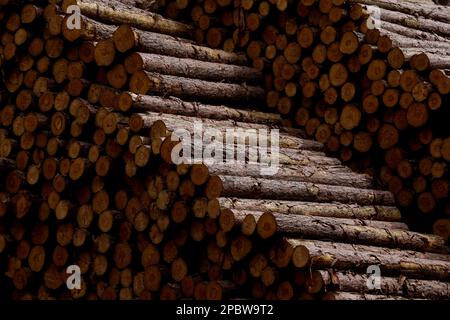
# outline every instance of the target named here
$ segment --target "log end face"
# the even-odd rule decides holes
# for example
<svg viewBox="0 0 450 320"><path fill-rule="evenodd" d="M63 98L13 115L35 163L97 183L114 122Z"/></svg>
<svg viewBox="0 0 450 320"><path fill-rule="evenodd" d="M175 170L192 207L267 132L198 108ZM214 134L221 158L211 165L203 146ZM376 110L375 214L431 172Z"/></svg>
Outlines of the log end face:
<svg viewBox="0 0 450 320"><path fill-rule="evenodd" d="M115 46L118 51L122 53L126 52L130 50L136 46L137 35L136 34L130 26L126 25L121 25L113 34L113 38Z"/></svg>

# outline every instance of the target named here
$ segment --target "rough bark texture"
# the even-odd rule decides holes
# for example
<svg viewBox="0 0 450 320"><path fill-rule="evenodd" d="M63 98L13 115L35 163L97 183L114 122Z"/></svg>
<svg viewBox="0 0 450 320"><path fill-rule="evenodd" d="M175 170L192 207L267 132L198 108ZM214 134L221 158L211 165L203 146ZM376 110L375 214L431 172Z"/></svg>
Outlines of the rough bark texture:
<svg viewBox="0 0 450 320"><path fill-rule="evenodd" d="M121 52L125 52L134 48L140 51L145 52L159 54L163 54L174 57L197 59L203 61L228 63L229 64L242 65L246 64L246 56L235 54L187 43L174 38L173 40L161 38L159 34L148 32L134 30L127 26L123 25L114 33L114 39L117 49Z"/></svg>
<svg viewBox="0 0 450 320"><path fill-rule="evenodd" d="M259 71L252 68L223 64L199 61L198 60L172 57L147 53L132 53L125 61L125 65L129 73L133 73L139 70L145 70L151 72L189 78L220 82L237 83L259 83L262 77Z"/></svg>
<svg viewBox="0 0 450 320"><path fill-rule="evenodd" d="M388 192L347 187L341 187L315 184L303 182L285 181L274 181L267 179L244 177L221 176L224 186L224 196L232 197L263 198L270 198L280 200L295 200L319 202L328 202L355 203L361 205L392 205L394 202L392 195Z"/></svg>
<svg viewBox="0 0 450 320"><path fill-rule="evenodd" d="M434 235L426 235L414 232L392 228L388 229L382 229L378 227L365 225L364 222L351 221L352 224L347 224L345 220L342 224L336 219L325 217L311 217L309 216L274 214L280 232L289 236L294 237L324 240L328 239L341 242L352 243L370 244L383 247L398 247L413 250L433 252L448 253L448 249L445 244L442 238Z"/></svg>
<svg viewBox="0 0 450 320"><path fill-rule="evenodd" d="M220 198L220 202L224 207L248 210L254 209L263 211L276 212L292 215L320 216L342 218L369 220L390 221L399 221L401 218L400 211L395 207L373 206L362 206L349 204L301 202L297 201L279 201L231 198Z"/></svg>
<svg viewBox="0 0 450 320"><path fill-rule="evenodd" d="M445 283L437 281L425 280L409 279L405 277L394 278L388 277L381 277L380 282L380 287L371 289L366 285L370 280L369 276L365 274L359 274L351 272L331 272L331 276L327 271L321 271L323 281L328 286L342 292L356 292L370 294L381 294L391 296L405 296L409 298L422 299L442 299L448 296L450 288L449 283Z"/></svg>
<svg viewBox="0 0 450 320"><path fill-rule="evenodd" d="M76 2L80 8L82 13L90 18L97 19L109 23L120 24L125 23L141 29L177 36L185 37L189 38L191 34L191 27L185 24L170 20L159 15L144 10L140 10L134 7L125 5L119 1L109 0L96 0L94 1L78 0Z"/></svg>
<svg viewBox="0 0 450 320"><path fill-rule="evenodd" d="M262 101L264 92L261 88L244 85L230 84L220 83L194 79L184 78L169 75L165 75L143 71L137 71L130 79L130 91L139 94L156 94L164 96L173 96L189 100L211 101L220 102L227 101L245 103L249 101Z"/></svg>
<svg viewBox="0 0 450 320"><path fill-rule="evenodd" d="M279 115L255 111L233 108L222 105L209 105L196 102L183 101L174 97L165 97L142 95L137 95L129 92L131 103L131 110L142 112L148 111L155 112L160 112L168 114L174 114L188 116L197 116L202 118L206 118L220 120L232 120L242 122L277 124L281 124L281 119ZM129 109L128 105L125 111Z"/></svg>
<svg viewBox="0 0 450 320"><path fill-rule="evenodd" d="M378 265L381 269L383 274L390 275L396 275L403 274L413 277L444 280L449 279L450 262L447 255L439 255L402 250L356 245L304 240L297 240L294 242L307 248L310 256L311 266L316 269L327 268L332 268L338 270L362 270L365 272L368 266L373 265Z"/></svg>

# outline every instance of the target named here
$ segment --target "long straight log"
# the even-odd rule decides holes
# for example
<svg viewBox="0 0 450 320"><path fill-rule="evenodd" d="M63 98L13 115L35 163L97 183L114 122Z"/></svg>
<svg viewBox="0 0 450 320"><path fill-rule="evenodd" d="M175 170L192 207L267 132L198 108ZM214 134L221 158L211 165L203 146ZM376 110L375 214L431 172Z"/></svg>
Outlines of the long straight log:
<svg viewBox="0 0 450 320"><path fill-rule="evenodd" d="M429 50L439 50L444 57L448 53L445 51L450 49L450 42L436 41L432 41L424 39L418 39L405 36L395 33L385 29L380 29L381 35L386 35L392 40L393 46L397 46L403 49L408 48L415 48L424 50L427 54Z"/></svg>
<svg viewBox="0 0 450 320"><path fill-rule="evenodd" d="M309 182L332 185L339 185L360 188L370 188L372 185L372 179L365 175L350 173L342 167L321 167L307 166L303 167L283 166L274 172L270 172L270 179ZM246 164L246 165L237 167L233 165L229 165L225 164L215 164L210 168L210 172L217 175L224 175L248 177L261 178L268 176L261 171L261 165Z"/></svg>
<svg viewBox="0 0 450 320"><path fill-rule="evenodd" d="M189 100L211 101L220 102L224 101L237 102L261 102L264 98L265 94L263 89L258 87L243 85L212 82L202 80L192 79L143 71L137 71L131 76L129 84L130 91L139 94L155 94L165 96L167 95Z"/></svg>
<svg viewBox="0 0 450 320"><path fill-rule="evenodd" d="M177 134L176 130L182 130L182 133L187 132L194 134L194 138L203 140L205 131L209 129L217 131L222 134L224 142L231 143L237 140L236 144L243 144L252 146L256 146L255 141L247 141L255 138L258 140L258 130L261 130L268 135L263 137L267 139L267 146L272 146L277 141L272 141L270 129L279 129L279 148L287 148L307 150L318 151L322 150L323 145L317 142L300 138L302 131L297 129L271 127L266 125L220 120L214 120L190 117L157 114L148 112L144 114L133 114L129 120L129 124L132 131L136 132L150 128L152 124L158 120L162 120L166 125L168 129ZM232 130L231 137L227 138L227 130ZM239 129L242 129L240 133Z"/></svg>
<svg viewBox="0 0 450 320"><path fill-rule="evenodd" d="M80 7L82 14L94 19L98 19L107 23L121 24L125 23L137 28L175 36L185 37L190 38L192 31L192 27L176 21L167 19L157 14L122 4L120 1L110 0L72 0Z"/></svg>
<svg viewBox="0 0 450 320"><path fill-rule="evenodd" d="M127 94L129 103L123 104L123 110L121 104L118 106L124 111L129 111L127 110L142 112L146 111L188 116L221 120L231 120L245 122L277 125L281 123L281 117L277 114L233 108L222 105L210 105L194 102L185 101L172 97L164 97L144 95L137 95L131 92Z"/></svg>
<svg viewBox="0 0 450 320"><path fill-rule="evenodd" d="M258 70L248 67L202 61L194 59L180 58L148 53L131 53L125 60L125 67L128 73L132 74L137 71L141 70L168 75L212 81L235 83L259 83L263 77Z"/></svg>
<svg viewBox="0 0 450 320"><path fill-rule="evenodd" d="M450 31L449 24L431 19L426 18L389 10L376 7L368 6L366 7L371 7L375 10L379 10L381 14L380 18L382 21L386 21L394 23L405 26L411 28L438 34L445 36L450 36Z"/></svg>
<svg viewBox="0 0 450 320"><path fill-rule="evenodd" d="M126 52L129 50L133 49L144 52L159 54L164 54L170 56L182 58L191 58L204 61L224 63L238 65L246 65L247 61L245 56L233 53L228 53L224 51L212 49L175 40L161 39L159 34L148 32L135 30L126 25L121 25L114 33L113 37L116 47L119 52Z"/></svg>
<svg viewBox="0 0 450 320"><path fill-rule="evenodd" d="M419 279L427 279L448 280L450 277L450 264L449 255L445 255L432 253L425 253L413 251L385 248L370 246L339 243L307 240L288 239L288 242L295 247L299 246L308 249L311 266L315 269L332 268L338 270L349 270L366 272L367 267L375 265L379 266L383 275L390 275L395 276L401 274L411 277L416 277Z"/></svg>
<svg viewBox="0 0 450 320"><path fill-rule="evenodd" d="M367 244L384 247L395 247L413 250L419 250L431 252L448 253L448 249L445 245L445 240L440 237L433 235L428 235L405 230L391 229L385 229L368 226L363 224L359 225L340 224L338 219L326 217L318 217L295 215L286 215L274 213L274 217L278 226L277 231L288 236L322 240L328 239L341 242Z"/></svg>
<svg viewBox="0 0 450 320"><path fill-rule="evenodd" d="M401 296L385 295L381 295L369 294L353 292L345 292L334 291L328 292L322 296L322 300L331 300L352 301L371 300L369 301L376 300L381 300L385 301L390 300L409 300L406 298Z"/></svg>
<svg viewBox="0 0 450 320"><path fill-rule="evenodd" d="M316 216L355 219L387 221L399 221L401 217L400 211L395 207L373 206L362 206L349 204L329 203L319 203L295 201L265 200L246 199L236 198L220 198L219 201L222 206L230 209L251 210L274 212L290 215L297 215Z"/></svg>
<svg viewBox="0 0 450 320"><path fill-rule="evenodd" d="M227 197L265 198L280 200L292 200L301 201L326 202L355 203L361 205L394 205L394 200L393 195L389 192L365 189L360 189L348 187L343 187L315 184L303 182L291 181L283 181L246 177L220 176L223 183L223 192L222 196Z"/></svg>
<svg viewBox="0 0 450 320"><path fill-rule="evenodd" d="M350 271L348 272L333 272L321 271L322 280L327 287L332 288L336 288L336 290L344 292L355 292L368 294L383 293L384 295L405 296L409 298L424 299L445 299L450 293L450 284L434 280L426 280L410 279L403 277L398 278L388 277L380 277L380 288L370 288L367 284L371 280L370 275L364 274L358 274Z"/></svg>
<svg viewBox="0 0 450 320"><path fill-rule="evenodd" d="M356 3L376 6L382 8L407 14L417 16L421 16L440 21L450 23L450 9L445 6L441 6L433 4L432 5L420 3L420 5L409 3L405 1L394 2L387 0L349 0L350 3Z"/></svg>
<svg viewBox="0 0 450 320"><path fill-rule="evenodd" d="M249 210L233 209L225 206L223 207L229 209L234 213L239 216L249 215L254 216L257 222L262 215L265 222L272 221L274 226L265 226L264 233L269 237L276 233L292 237L293 236L285 225L283 219L279 218L280 216L291 217L294 222L299 216L300 216L299 221L306 221L306 225L310 224L310 221L314 221L328 223L331 221L335 222L336 226L343 226L344 229L347 226L351 226L368 227L372 228L408 231L408 226L401 222L380 221L356 219L344 218L324 217L299 215L286 215L269 211L259 211L254 208ZM307 236L305 232L305 236L309 239L315 236ZM281 224L277 222L281 220ZM296 221L294 225L298 225ZM300 230L296 226L296 230ZM316 234L320 233L319 230ZM264 221L260 222L264 224ZM329 239L333 239L330 236Z"/></svg>
<svg viewBox="0 0 450 320"><path fill-rule="evenodd" d="M449 39L444 36L439 35L435 33L424 31L417 29L411 28L398 24L387 21L381 21L381 32L387 31L396 34L401 35L408 38L415 39L420 39L428 41L432 41L439 42L445 44L450 42Z"/></svg>

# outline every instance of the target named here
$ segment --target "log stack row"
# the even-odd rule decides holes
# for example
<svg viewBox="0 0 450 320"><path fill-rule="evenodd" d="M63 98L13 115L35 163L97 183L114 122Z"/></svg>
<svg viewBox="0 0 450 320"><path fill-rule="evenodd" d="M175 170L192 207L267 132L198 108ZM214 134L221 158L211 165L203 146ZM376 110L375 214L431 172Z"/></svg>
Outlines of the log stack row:
<svg viewBox="0 0 450 320"><path fill-rule="evenodd" d="M81 28L70 28L73 16L64 14L73 1L0 1L1 59L0 110L0 296L9 299L187 299L209 300L242 298L279 299L449 299L450 252L441 237L413 232L403 223L391 192L374 190L369 176L352 172L337 160L325 156L322 144L306 139L301 130L284 127L280 115L256 111L264 98L260 71L246 67L246 56L200 46L193 43L191 27L150 12L140 2L107 0L77 2L82 13ZM252 157L252 151L264 151L262 146L249 146L249 140L226 141L221 159L245 146L244 159L237 163L175 164L173 156L181 145L178 138L204 138L195 129L200 124L224 134L227 129L279 130L279 148L269 150L272 160L278 159L279 169L269 176L262 173L267 156ZM66 282L72 265L78 266L82 276L81 289L69 289ZM380 269L381 285L367 286L373 267ZM171 135L182 128L187 135Z"/></svg>
<svg viewBox="0 0 450 320"><path fill-rule="evenodd" d="M226 52L245 52L251 64L263 73L268 111L274 110L284 116L285 124L303 128L310 137L325 144L328 154L338 157L354 169L372 175L377 184L393 192L407 222L415 229L431 231L448 238L450 227L449 177L448 168L450 157L450 132L446 123L449 118L450 68L450 8L437 5L431 1L347 0L302 0L298 1L278 0L201 0L165 1L161 9L165 16L191 22L195 27L195 39L214 48L223 48Z"/></svg>

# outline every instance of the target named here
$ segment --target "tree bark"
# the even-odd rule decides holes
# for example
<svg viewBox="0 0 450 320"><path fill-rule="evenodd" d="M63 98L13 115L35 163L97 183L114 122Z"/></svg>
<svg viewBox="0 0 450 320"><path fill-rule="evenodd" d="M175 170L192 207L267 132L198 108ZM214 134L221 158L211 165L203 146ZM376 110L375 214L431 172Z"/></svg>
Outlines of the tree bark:
<svg viewBox="0 0 450 320"><path fill-rule="evenodd" d="M444 239L434 235L427 235L405 230L404 225L398 224L403 230L397 228L395 223L389 228L383 228L382 224L376 224L368 225L361 221L355 220L342 220L342 225L338 219L326 217L316 217L296 215L286 215L273 213L278 225L278 232L291 237L301 237L322 240L329 239L349 243L371 244L376 246L393 247L415 250L421 250L431 252L448 253L448 249L445 245Z"/></svg>
<svg viewBox="0 0 450 320"><path fill-rule="evenodd" d="M290 239L289 244L297 246L303 246L308 249L310 258L311 266L315 269L331 268L338 270L349 270L366 272L366 267L374 265L379 266L383 275L389 275L396 276L400 274L419 279L425 279L448 280L450 276L450 261L448 255L412 251L370 246L339 243L308 240L296 240Z"/></svg>
<svg viewBox="0 0 450 320"><path fill-rule="evenodd" d="M131 76L129 84L130 90L137 94L147 94L151 93L164 96L173 96L189 100L199 100L209 102L221 102L225 101L237 103L238 102L258 102L262 100L264 96L264 90L258 87L242 85L221 83L204 81L204 80L191 79L142 71L137 71Z"/></svg>
<svg viewBox="0 0 450 320"><path fill-rule="evenodd" d="M414 4L403 1L399 2L392 2L388 0L350 0L349 2L376 6L393 11L396 11L411 15L418 16L418 15L443 22L450 23L450 9L445 6L438 6L434 4L425 4L421 2L420 4Z"/></svg>
<svg viewBox="0 0 450 320"><path fill-rule="evenodd" d="M372 180L367 176L347 172L344 167L331 167L327 166L321 167L308 166L300 167L294 167L282 166L275 172L263 173L264 163L258 164L247 164L237 167L232 165L226 164L214 164L210 169L211 173L219 175L225 175L247 177L262 178L270 176L270 179L277 180L299 181L333 185L339 185L360 188L368 188L372 187Z"/></svg>
<svg viewBox="0 0 450 320"><path fill-rule="evenodd" d="M269 124L273 125L281 123L281 117L276 114L233 108L222 105L209 105L196 102L183 101L174 97L164 97L144 95L138 95L131 93L127 93L130 103L123 104L123 108L119 102L119 107L124 111L132 110L133 111L144 112L146 111L187 116L220 120L232 120L242 122L249 122L254 123Z"/></svg>
<svg viewBox="0 0 450 320"><path fill-rule="evenodd" d="M212 49L205 47L199 46L181 41L175 38L171 40L162 38L159 34L149 32L134 30L130 27L125 25L122 25L114 32L113 37L116 47L119 52L124 52L133 49L143 52L158 54L163 54L174 57L198 59L198 60L205 61L231 64L238 65L246 65L247 61L245 56L233 53L228 53L224 51Z"/></svg>
<svg viewBox="0 0 450 320"><path fill-rule="evenodd" d="M432 33L436 33L445 36L449 36L450 34L449 24L424 17L420 16L416 16L399 12L388 10L381 8L377 8L381 13L380 21L386 21L404 26L409 28L416 29ZM366 7L371 7L370 5Z"/></svg>
<svg viewBox="0 0 450 320"><path fill-rule="evenodd" d="M322 300L339 300L348 301L359 300L357 301L364 300L408 300L408 299L401 296L376 295L372 294L359 293L345 292L334 291L332 292L328 292L324 295L322 296Z"/></svg>
<svg viewBox="0 0 450 320"><path fill-rule="evenodd" d="M190 59L173 57L148 53L132 53L125 59L125 66L128 73L132 74L137 71L142 70L161 74L170 75L194 79L198 79L210 81L233 83L247 83L251 84L259 83L262 78L261 73L255 69L242 66L238 66L201 61Z"/></svg>
<svg viewBox="0 0 450 320"><path fill-rule="evenodd" d="M222 206L232 209L265 211L282 213L288 215L298 215L343 218L350 219L359 219L369 221L390 221L395 222L401 219L400 211L396 207L374 206L362 206L350 204L326 203L318 203L295 201L265 200L244 199L236 198L220 198L219 200Z"/></svg>
<svg viewBox="0 0 450 320"><path fill-rule="evenodd" d="M201 118L179 116L165 115L148 112L144 114L133 114L129 120L129 124L132 131L138 132L144 129L148 129L155 121L160 120L164 121L168 129L174 132L178 129L186 130L192 134L195 134L195 138L203 140L204 131L201 132L193 126L197 123L203 125L203 130L208 129L215 129L222 133L224 141L227 141L226 130L233 128L239 128L250 131L242 133L243 135L252 136L255 132L258 136L258 130L266 130L268 136L267 147L272 145L270 134L270 129L278 129L278 127L272 127L267 125L220 120L213 120ZM323 148L322 144L301 138L303 132L297 129L285 128L280 128L279 141L279 147L284 148L299 149L304 150L317 151ZM257 146L254 143L246 141L245 145ZM238 139L237 144L242 144L242 139ZM238 130L236 133L239 138Z"/></svg>
<svg viewBox="0 0 450 320"><path fill-rule="evenodd" d="M81 0L76 0L77 4L80 8L83 14L93 19L105 20L107 23L122 24L128 24L139 29L152 31L164 34L189 38L191 36L192 28L185 24L167 19L157 14L153 13L130 6L122 4L120 1L110 0L97 0L93 1Z"/></svg>
<svg viewBox="0 0 450 320"><path fill-rule="evenodd" d="M350 271L348 272L334 272L320 271L322 279L326 286L344 292L355 292L367 294L383 293L384 295L405 296L409 298L422 299L444 299L450 294L450 284L433 280L425 280L409 279L403 276L398 278L388 277L380 277L380 289L376 288L372 289L367 286L368 281L371 281L370 275L364 274L358 274Z"/></svg>
<svg viewBox="0 0 450 320"><path fill-rule="evenodd" d="M394 198L390 192L346 187L342 187L322 185L303 182L289 181L282 181L244 177L220 176L223 182L224 190L222 196L227 197L233 197L262 198L266 197L271 199L322 202L356 203L360 205L390 205L394 204Z"/></svg>

